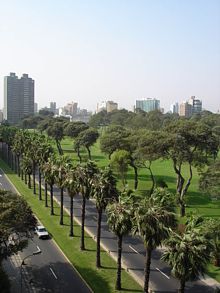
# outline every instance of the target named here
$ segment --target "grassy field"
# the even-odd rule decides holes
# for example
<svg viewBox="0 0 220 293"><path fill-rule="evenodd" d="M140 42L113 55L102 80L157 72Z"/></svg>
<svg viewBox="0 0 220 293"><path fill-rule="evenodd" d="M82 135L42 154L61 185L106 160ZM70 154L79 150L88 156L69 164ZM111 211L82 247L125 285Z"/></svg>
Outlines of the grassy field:
<svg viewBox="0 0 220 293"><path fill-rule="evenodd" d="M193 167L193 176L192 181L186 196L186 202L187 206L186 211L188 213L192 212L206 217L220 217L220 200L213 201L209 196L200 192L198 186L199 176L197 170ZM176 175L173 169L171 161L159 160L152 163L152 169L155 176L156 180L163 179L167 183L168 187L171 192L175 193L176 185ZM109 163L108 156L100 152L99 143L98 141L91 149L92 159L101 167L108 166ZM151 185L150 175L148 169L141 168L139 171L139 183L138 192L144 192L150 189ZM65 138L62 142L62 146L65 154L69 155L76 161L78 161L76 154L73 150L73 142L70 138ZM132 189L134 185L134 174L132 169L130 168L127 175L128 186ZM188 173L187 166L184 166L183 169L184 175L186 179ZM84 149L82 152L82 156L84 159L88 159L87 153ZM119 188L121 188L121 183L119 178L118 183Z"/></svg>
<svg viewBox="0 0 220 293"><path fill-rule="evenodd" d="M59 207L54 201L55 212L55 216L50 216L50 208L44 207L44 196L42 201L38 201L38 195L34 196L32 190L28 189L27 185L15 174L8 167L1 159L0 161L0 165L11 181L16 187L19 192L27 201L39 219L47 228L52 237L74 266L94 291L98 293L107 292L116 292L115 288L116 272L116 263L105 251L101 251L102 268L97 270L95 266L96 254L96 244L90 236L86 235L85 238L86 250L82 252L80 250L80 227L74 221L74 232L75 236L72 238L69 237L69 217L65 212L64 219L64 226L59 226ZM122 285L123 289L122 292L142 292L141 288L128 273L123 270L122 273ZM47 202L50 206L50 201Z"/></svg>

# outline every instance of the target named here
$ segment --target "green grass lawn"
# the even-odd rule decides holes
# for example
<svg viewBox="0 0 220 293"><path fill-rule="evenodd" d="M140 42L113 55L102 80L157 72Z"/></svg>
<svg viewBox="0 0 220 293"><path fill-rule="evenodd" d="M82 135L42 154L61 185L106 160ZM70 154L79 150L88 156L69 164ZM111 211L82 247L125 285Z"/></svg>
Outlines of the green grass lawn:
<svg viewBox="0 0 220 293"><path fill-rule="evenodd" d="M95 265L96 255L96 244L92 238L86 234L85 238L86 250L82 252L80 250L80 226L74 222L74 232L75 236L72 238L69 237L69 217L65 212L64 219L64 226L59 226L59 207L54 201L55 212L55 216L50 216L50 208L44 207L44 195L42 201L39 201L37 195L33 195L32 190L28 189L27 185L15 174L11 170L1 159L0 161L0 165L11 181L16 187L18 191L27 201L39 219L47 228L52 237L73 265L79 272L93 290L95 292L116 292L115 288L116 272L116 263L103 249L101 252L102 269L96 269ZM122 273L122 285L123 289L122 292L142 292L141 288L128 273L123 270ZM48 202L50 204L49 199Z"/></svg>

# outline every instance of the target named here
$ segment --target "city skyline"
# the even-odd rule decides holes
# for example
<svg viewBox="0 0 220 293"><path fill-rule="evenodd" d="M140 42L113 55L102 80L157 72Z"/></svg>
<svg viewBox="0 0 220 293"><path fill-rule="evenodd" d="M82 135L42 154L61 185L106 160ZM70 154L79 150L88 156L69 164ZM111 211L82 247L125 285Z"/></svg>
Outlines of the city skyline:
<svg viewBox="0 0 220 293"><path fill-rule="evenodd" d="M43 5L33 2L15 0L11 3L0 3L0 35L1 39L0 56L1 63L0 74L1 79L0 90L0 108L3 108L3 77L11 72L15 72L19 75L26 72L36 81L35 94L35 99L41 108L51 101L56 101L58 107L73 100L77 101L81 107L94 111L98 102L104 99L116 101L120 108L131 110L135 104L135 100L146 98L154 98L161 101L161 107L168 111L172 103L180 102L187 99L191 96L195 96L202 100L204 108L215 112L220 109L220 2L215 0L207 1L154 1L112 1L108 3L101 1L83 1L77 2L67 1L63 4L56 1L48 1Z"/></svg>

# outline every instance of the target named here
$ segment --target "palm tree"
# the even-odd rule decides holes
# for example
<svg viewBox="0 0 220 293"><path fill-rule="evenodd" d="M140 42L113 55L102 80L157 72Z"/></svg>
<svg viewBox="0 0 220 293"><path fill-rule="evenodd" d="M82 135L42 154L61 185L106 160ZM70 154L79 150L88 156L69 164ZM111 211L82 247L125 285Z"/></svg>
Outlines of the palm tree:
<svg viewBox="0 0 220 293"><path fill-rule="evenodd" d="M57 185L60 189L60 225L63 225L63 205L64 191L64 187L66 180L66 176L69 168L71 164L70 158L69 158L65 156L59 156L56 160L55 176L55 180Z"/></svg>
<svg viewBox="0 0 220 293"><path fill-rule="evenodd" d="M185 285L186 281L195 279L197 277L201 274L203 275L206 270L206 267L209 262L211 258L211 253L214 248L212 241L205 236L202 227L196 226L192 223L195 219L191 219L186 225L185 231L182 233L178 233L174 231L171 231L170 236L164 243L166 247L166 249L161 259L167 262L172 268L172 272L174 276L180 280L180 288L179 293L185 293Z"/></svg>
<svg viewBox="0 0 220 293"><path fill-rule="evenodd" d="M77 179L79 186L79 190L82 196L82 201L81 220L81 241L80 248L81 250L85 250L84 232L85 220L85 214L86 200L89 199L91 193L92 187L92 179L94 175L98 173L98 169L97 165L93 162L89 160L86 164L82 165L78 165L76 169Z"/></svg>
<svg viewBox="0 0 220 293"><path fill-rule="evenodd" d="M118 249L117 270L117 276L115 289L117 290L121 290L121 262L122 248L122 244L123 236L127 235L131 231L132 225L132 212L129 207L129 204L127 200L123 200L123 197L119 197L119 201L117 203L116 201L112 203L107 206L108 224L111 230L116 234L118 241Z"/></svg>
<svg viewBox="0 0 220 293"><path fill-rule="evenodd" d="M79 192L79 188L76 176L76 172L74 167L70 166L68 172L67 170L66 179L64 185L67 188L68 194L70 198L70 231L69 236L72 237L74 236L73 225L73 197Z"/></svg>
<svg viewBox="0 0 220 293"><path fill-rule="evenodd" d="M28 188L31 188L31 181L32 167L32 163L29 157L25 155L22 158L21 164L21 168L25 175L25 184L27 184L27 175L28 177Z"/></svg>
<svg viewBox="0 0 220 293"><path fill-rule="evenodd" d="M170 227L174 227L176 224L175 214L172 212L173 200L171 205L171 201L168 192L161 189L157 189L152 194L149 199L142 200L136 208L134 212L134 233L137 233L143 237L144 242L146 249L145 267L145 271L144 292L148 292L149 284L150 271L151 261L151 256L154 249L162 244L162 241L168 238L169 236ZM165 201L161 194L166 193L167 197Z"/></svg>
<svg viewBox="0 0 220 293"><path fill-rule="evenodd" d="M96 267L99 268L101 267L100 248L101 229L102 215L103 211L106 207L108 203L118 198L118 192L116 186L116 180L110 168L106 168L99 173L95 174L92 181L93 187L93 197L95 200L96 207L97 211L97 233L96 237L97 241L96 258Z"/></svg>
<svg viewBox="0 0 220 293"><path fill-rule="evenodd" d="M53 187L55 183L55 172L56 168L54 155L51 155L48 160L43 166L43 170L45 182L50 185L50 194L51 210L50 214L53 215L54 215L53 197Z"/></svg>

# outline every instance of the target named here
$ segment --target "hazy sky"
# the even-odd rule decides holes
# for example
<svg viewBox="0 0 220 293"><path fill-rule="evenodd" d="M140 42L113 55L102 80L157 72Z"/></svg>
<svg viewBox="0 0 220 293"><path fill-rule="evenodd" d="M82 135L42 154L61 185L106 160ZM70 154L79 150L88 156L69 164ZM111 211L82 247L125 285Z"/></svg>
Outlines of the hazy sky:
<svg viewBox="0 0 220 293"><path fill-rule="evenodd" d="M215 112L220 108L220 0L95 0L13 0L9 1L0 0L0 108L3 108L3 77L11 72L16 72L19 76L23 73L28 73L35 81L35 99L39 106L49 106L49 101L56 101L59 106L71 101L77 101L80 108L95 109L97 102L104 100L115 100L120 106L131 110L137 99L152 97L161 99L161 106L168 110L172 102L185 100L193 94L201 99L205 108Z"/></svg>

